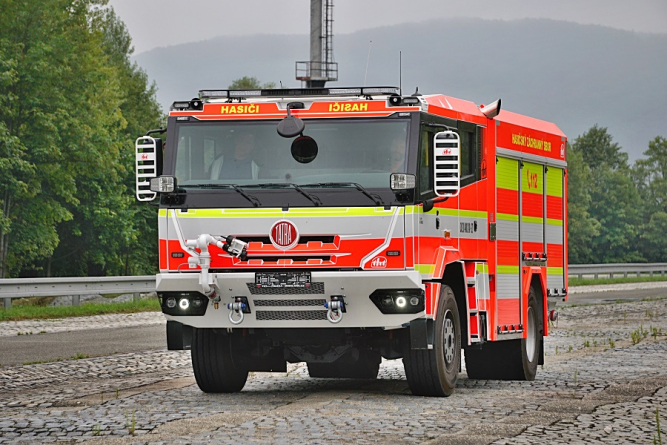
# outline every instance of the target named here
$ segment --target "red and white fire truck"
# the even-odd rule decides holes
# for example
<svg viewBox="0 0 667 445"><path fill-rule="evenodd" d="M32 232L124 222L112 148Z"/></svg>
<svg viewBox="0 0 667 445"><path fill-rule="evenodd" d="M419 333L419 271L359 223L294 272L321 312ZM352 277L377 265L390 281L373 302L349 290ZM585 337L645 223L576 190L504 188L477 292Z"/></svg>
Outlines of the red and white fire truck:
<svg viewBox="0 0 667 445"><path fill-rule="evenodd" d="M152 130L136 141L137 198L159 206L159 270L156 287L167 323L167 341L169 349L190 349L196 382L204 392L233 392L242 390L250 371L286 371L286 363L306 362L311 377L376 379L381 359L402 359L410 389L416 395L447 396L454 390L464 354L469 379L533 380L543 357L543 336L548 334L548 321L557 301L567 297L567 203L566 136L552 123L500 110L500 100L485 106L443 95L403 95L395 87L363 87L251 90L201 90L197 99L173 103L166 130ZM165 141L151 135L166 132Z"/></svg>

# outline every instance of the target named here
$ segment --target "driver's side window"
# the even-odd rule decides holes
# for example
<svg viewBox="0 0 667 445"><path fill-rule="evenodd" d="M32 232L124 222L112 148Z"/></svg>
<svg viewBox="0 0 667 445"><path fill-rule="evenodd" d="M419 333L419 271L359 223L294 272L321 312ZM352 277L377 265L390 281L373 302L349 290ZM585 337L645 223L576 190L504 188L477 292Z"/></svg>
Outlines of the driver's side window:
<svg viewBox="0 0 667 445"><path fill-rule="evenodd" d="M433 155L433 141L436 133L436 129L423 126L422 125L420 133L419 153L418 164L418 186L420 199L429 199L434 194L433 189L432 163Z"/></svg>

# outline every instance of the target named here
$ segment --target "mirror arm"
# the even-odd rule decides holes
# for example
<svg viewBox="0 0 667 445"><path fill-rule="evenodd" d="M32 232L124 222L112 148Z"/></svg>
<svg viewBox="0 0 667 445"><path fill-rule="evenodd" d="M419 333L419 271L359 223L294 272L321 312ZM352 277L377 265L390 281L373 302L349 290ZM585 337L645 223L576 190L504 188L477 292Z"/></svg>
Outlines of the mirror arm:
<svg viewBox="0 0 667 445"><path fill-rule="evenodd" d="M445 197L439 197L431 199L426 200L422 202L423 208L423 212L426 213L433 209L434 205L437 203L444 202L450 198L447 196Z"/></svg>

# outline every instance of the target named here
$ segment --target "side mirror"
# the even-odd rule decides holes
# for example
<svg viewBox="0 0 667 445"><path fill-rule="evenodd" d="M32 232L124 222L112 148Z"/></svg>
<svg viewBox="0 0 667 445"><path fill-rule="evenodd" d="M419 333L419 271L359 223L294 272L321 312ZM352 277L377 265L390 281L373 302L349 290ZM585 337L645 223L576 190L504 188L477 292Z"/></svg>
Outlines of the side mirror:
<svg viewBox="0 0 667 445"><path fill-rule="evenodd" d="M135 160L136 180L136 196L139 201L151 201L155 198L157 193L150 190L150 182L152 178L156 178L160 172L158 172L158 163L161 164L162 152L162 139L158 139L148 136L144 136L137 139L135 144L136 154Z"/></svg>
<svg viewBox="0 0 667 445"><path fill-rule="evenodd" d="M433 153L434 159L433 165L434 187L435 194L440 197L450 197L457 196L460 190L460 139L458 134L452 131L445 131L435 134L433 144L434 149Z"/></svg>
<svg viewBox="0 0 667 445"><path fill-rule="evenodd" d="M304 121L298 118L291 115L291 108L289 105L287 108L287 116L278 123L277 127L277 131L280 136L287 138L291 138L296 136L302 134L305 127Z"/></svg>

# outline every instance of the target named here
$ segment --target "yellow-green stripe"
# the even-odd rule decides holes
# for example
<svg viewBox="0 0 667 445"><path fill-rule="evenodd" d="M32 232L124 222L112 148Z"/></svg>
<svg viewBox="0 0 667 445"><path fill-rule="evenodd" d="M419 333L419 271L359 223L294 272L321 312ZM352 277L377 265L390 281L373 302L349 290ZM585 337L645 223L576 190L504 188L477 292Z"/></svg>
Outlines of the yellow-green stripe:
<svg viewBox="0 0 667 445"><path fill-rule="evenodd" d="M528 193L543 194L543 168L541 165L525 161L522 170L522 191Z"/></svg>
<svg viewBox="0 0 667 445"><path fill-rule="evenodd" d="M286 212L279 208L237 209L192 209L184 211L180 209L176 210L178 217L189 218L223 218L252 217L335 217L358 216L383 216L392 215L395 208L386 211L383 207L370 208L358 207L351 208L323 208L319 209L305 208L293 208ZM400 207L397 213L400 215L404 213L404 209ZM166 211L165 214L160 213L161 216L166 216Z"/></svg>
<svg viewBox="0 0 667 445"><path fill-rule="evenodd" d="M496 165L497 175L497 187L512 190L519 191L518 182L518 161L516 160L500 157L498 157L498 161Z"/></svg>
<svg viewBox="0 0 667 445"><path fill-rule="evenodd" d="M562 183L563 173L563 169L553 167L549 167L547 173L547 182L546 189L547 195L552 196L559 197L563 197Z"/></svg>
<svg viewBox="0 0 667 445"><path fill-rule="evenodd" d="M496 272L499 274L519 274L520 268L519 266L509 266L497 265L496 268Z"/></svg>
<svg viewBox="0 0 667 445"><path fill-rule="evenodd" d="M422 274L433 274L433 273L435 269L435 265L433 264L415 264L414 267L416 271Z"/></svg>

